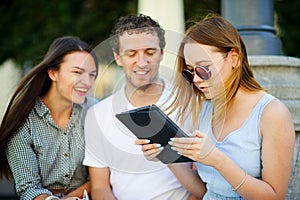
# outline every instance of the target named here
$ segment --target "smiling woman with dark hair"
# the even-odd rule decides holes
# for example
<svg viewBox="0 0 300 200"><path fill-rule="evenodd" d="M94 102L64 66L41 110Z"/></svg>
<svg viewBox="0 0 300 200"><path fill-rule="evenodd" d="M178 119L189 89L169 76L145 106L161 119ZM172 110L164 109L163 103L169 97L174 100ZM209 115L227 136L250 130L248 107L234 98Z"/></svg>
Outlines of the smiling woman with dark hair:
<svg viewBox="0 0 300 200"><path fill-rule="evenodd" d="M16 191L21 199L58 199L60 196L63 199L75 199L82 196L84 189L90 190L89 181L87 181L87 170L82 164L84 153L84 144L83 125L85 113L88 107L94 103L94 100L86 97L94 83L97 74L98 62L90 46L76 37L65 36L57 39L53 42L43 60L28 73L20 82L10 101L3 118L0 129L0 177L6 176L8 178L13 176L16 186Z"/></svg>

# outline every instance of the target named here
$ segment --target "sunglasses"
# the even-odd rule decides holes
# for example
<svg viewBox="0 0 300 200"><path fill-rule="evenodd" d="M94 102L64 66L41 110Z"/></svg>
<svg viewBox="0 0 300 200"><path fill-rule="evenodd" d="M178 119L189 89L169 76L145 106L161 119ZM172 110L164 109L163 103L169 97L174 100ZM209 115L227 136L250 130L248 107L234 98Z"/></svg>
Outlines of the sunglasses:
<svg viewBox="0 0 300 200"><path fill-rule="evenodd" d="M193 81L195 74L196 73L198 77L199 77L204 80L208 80L211 76L212 75L211 70L208 66L197 66L193 69L183 69L181 73L182 75L188 82L193 83ZM227 55L226 53L226 56L220 58L216 65L218 65Z"/></svg>
<svg viewBox="0 0 300 200"><path fill-rule="evenodd" d="M195 73L202 79L204 80L208 80L211 76L211 72L209 68L207 67L209 66L196 66L195 68L191 70L187 69L183 69L181 73L182 75L188 82L193 83L193 81Z"/></svg>

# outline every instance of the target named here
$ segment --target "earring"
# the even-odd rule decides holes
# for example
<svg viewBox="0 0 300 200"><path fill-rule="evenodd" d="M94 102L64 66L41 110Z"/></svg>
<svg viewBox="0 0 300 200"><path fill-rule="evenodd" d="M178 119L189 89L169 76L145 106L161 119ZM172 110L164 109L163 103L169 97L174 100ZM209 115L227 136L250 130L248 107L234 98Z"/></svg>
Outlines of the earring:
<svg viewBox="0 0 300 200"><path fill-rule="evenodd" d="M236 68L232 66L232 70L234 70Z"/></svg>

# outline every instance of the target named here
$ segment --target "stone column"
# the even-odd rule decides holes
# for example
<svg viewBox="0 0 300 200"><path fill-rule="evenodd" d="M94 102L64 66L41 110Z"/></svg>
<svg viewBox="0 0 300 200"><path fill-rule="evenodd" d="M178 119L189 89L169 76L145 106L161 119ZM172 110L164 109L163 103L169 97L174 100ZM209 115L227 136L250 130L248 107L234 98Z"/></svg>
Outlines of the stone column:
<svg viewBox="0 0 300 200"><path fill-rule="evenodd" d="M267 89L268 89L271 94L279 99L287 106L291 113L294 124L296 137L294 152L293 164L293 168L290 180L290 183L287 194L286 199L293 200L298 200L300 196L300 190L299 192L300 184L300 117L300 59L292 57L271 55L255 55L253 56L249 56L249 62L254 72L254 74L259 83Z"/></svg>
<svg viewBox="0 0 300 200"><path fill-rule="evenodd" d="M172 78L175 67L175 62L178 48L183 35L185 29L184 24L185 19L184 18L184 11L183 0L138 0L138 12L149 16L155 20L165 29L166 33L166 45L164 53L164 58L162 62L161 61L160 73L168 79Z"/></svg>
<svg viewBox="0 0 300 200"><path fill-rule="evenodd" d="M185 32L184 31L184 13L183 0L139 0L138 3L138 13L142 13L151 17L155 20L157 20L162 27L166 30L169 30L181 33Z"/></svg>
<svg viewBox="0 0 300 200"><path fill-rule="evenodd" d="M14 91L16 86L20 80L22 75L21 71L14 61L11 59L9 59L0 65L0 87L1 85L0 94L0 123L3 117L4 113L4 112L8 104L8 101L12 95L13 91ZM6 197L12 199L17 199L17 196L15 192L14 183L7 180L8 179L2 178L4 179L0 179L0 199Z"/></svg>
<svg viewBox="0 0 300 200"><path fill-rule="evenodd" d="M228 20L237 28L243 39L246 45L247 49L249 55L282 55L281 43L278 37L276 37L276 31L274 27L274 9L273 0L221 0L221 10L222 16Z"/></svg>
<svg viewBox="0 0 300 200"><path fill-rule="evenodd" d="M275 36L276 32L274 26L274 15L273 0L222 0L222 9L221 7L222 16L228 20L237 28L243 39L246 45L249 56L249 61L250 65L253 69L255 77L262 86L269 90L270 93L282 101L289 109L291 113L295 128L296 139L295 143L293 163L293 168L291 176L289 188L287 194L286 199L293 200L299 199L300 193L299 189L300 187L300 106L300 59L281 55L282 52L280 40Z"/></svg>
<svg viewBox="0 0 300 200"><path fill-rule="evenodd" d="M0 65L0 86L1 84L0 97L1 101L0 102L0 121L1 121L5 110L8 103L8 101L12 95L13 92L16 86L20 80L21 78L21 70L17 67L15 62L11 59L9 59L4 62L4 63Z"/></svg>

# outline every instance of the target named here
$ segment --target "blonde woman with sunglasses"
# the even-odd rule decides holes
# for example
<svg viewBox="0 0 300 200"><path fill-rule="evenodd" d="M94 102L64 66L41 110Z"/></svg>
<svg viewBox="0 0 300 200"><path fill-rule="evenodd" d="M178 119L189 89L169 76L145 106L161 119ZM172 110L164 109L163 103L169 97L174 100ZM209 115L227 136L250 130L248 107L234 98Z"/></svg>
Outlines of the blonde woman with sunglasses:
<svg viewBox="0 0 300 200"><path fill-rule="evenodd" d="M177 118L183 125L186 118L192 115L195 131L191 136L186 138L171 138L169 143L178 154L186 156L195 161L199 177L186 169L184 165L172 164L168 166L177 177L192 193L205 200L212 199L285 199L292 167L292 159L294 146L295 134L291 116L286 106L275 97L269 94L255 79L247 59L246 49L242 39L235 28L224 18L217 16L208 16L203 20L196 23L188 29L180 46L178 54L178 65L177 72L183 76L177 76L174 89L176 96L168 111L178 111ZM158 160L154 157L160 153L160 149L155 148L155 144L149 144L144 140L137 140L135 144L140 144L146 158L150 160Z"/></svg>

